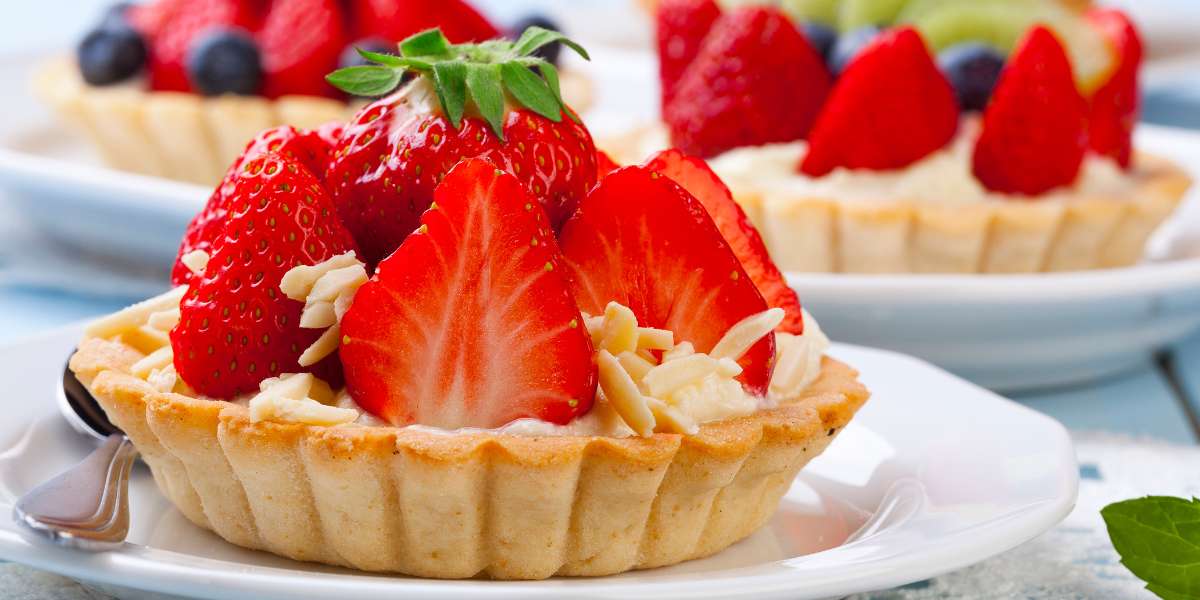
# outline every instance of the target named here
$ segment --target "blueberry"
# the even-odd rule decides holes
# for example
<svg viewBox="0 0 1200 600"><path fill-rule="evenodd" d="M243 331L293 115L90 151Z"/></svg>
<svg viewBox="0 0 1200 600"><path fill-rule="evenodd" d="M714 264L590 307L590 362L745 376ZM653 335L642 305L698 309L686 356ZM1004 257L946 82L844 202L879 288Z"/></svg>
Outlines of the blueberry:
<svg viewBox="0 0 1200 600"><path fill-rule="evenodd" d="M985 108L1004 64L1005 58L999 51L985 44L974 42L968 42L947 47L938 57L938 64L954 88L961 109L965 111L979 111Z"/></svg>
<svg viewBox="0 0 1200 600"><path fill-rule="evenodd" d="M243 29L215 28L200 35L192 42L185 59L189 80L195 89L205 95L218 95L228 93L253 96L258 90L263 78L263 72L259 50L253 39Z"/></svg>
<svg viewBox="0 0 1200 600"><path fill-rule="evenodd" d="M846 33L837 39L829 52L828 65L831 73L835 75L840 74L858 53L880 33L880 28L873 26L865 26Z"/></svg>
<svg viewBox="0 0 1200 600"><path fill-rule="evenodd" d="M373 37L358 40L346 46L340 55L339 60L339 68L344 68L374 64L364 58L356 51L359 49L377 53L394 54L398 54L397 46L382 39Z"/></svg>
<svg viewBox="0 0 1200 600"><path fill-rule="evenodd" d="M130 26L109 24L95 29L87 34L77 48L77 61L84 80L91 85L105 85L115 83L133 76L144 66L147 55L146 46L141 36Z"/></svg>
<svg viewBox="0 0 1200 600"><path fill-rule="evenodd" d="M511 36L515 41L528 27L535 26L554 31L561 31L561 27L556 23L543 15L537 14L532 14L518 20L511 28ZM561 43L556 42L540 47L534 54L557 66L561 50Z"/></svg>
<svg viewBox="0 0 1200 600"><path fill-rule="evenodd" d="M828 62L831 51L838 38L836 30L829 26L818 22L808 21L800 24L800 30L814 50L827 62Z"/></svg>

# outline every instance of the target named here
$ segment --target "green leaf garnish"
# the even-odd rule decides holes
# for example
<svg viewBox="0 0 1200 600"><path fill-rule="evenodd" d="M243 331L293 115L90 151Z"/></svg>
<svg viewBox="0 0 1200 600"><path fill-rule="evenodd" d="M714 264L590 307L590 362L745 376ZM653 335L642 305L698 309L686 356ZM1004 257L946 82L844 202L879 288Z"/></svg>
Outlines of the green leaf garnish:
<svg viewBox="0 0 1200 600"><path fill-rule="evenodd" d="M1135 575L1147 583L1147 589L1165 600L1200 599L1200 499L1188 499L1159 496L1149 496L1144 498L1123 501L1108 505L1101 512L1116 551L1120 554L1122 563Z"/></svg>
<svg viewBox="0 0 1200 600"><path fill-rule="evenodd" d="M332 85L353 95L367 97L380 96L389 92L399 84L403 71L393 69L385 67L369 66L358 66L341 69L326 76L326 80Z"/></svg>
<svg viewBox="0 0 1200 600"><path fill-rule="evenodd" d="M471 100L484 118L503 141L504 100L502 89L502 85L499 65L489 64L468 64L466 72L466 84Z"/></svg>
<svg viewBox="0 0 1200 600"><path fill-rule="evenodd" d="M442 110L455 128L460 128L465 114L477 114L486 120L495 133L502 139L506 101L525 108L555 122L561 122L564 113L576 123L579 118L563 103L558 73L554 66L532 53L549 43L560 43L590 60L586 50L558 32L530 26L516 42L499 39L470 44L451 44L439 29L430 29L410 36L399 44L400 56L357 49L360 55L376 65L340 69L325 77L331 84L351 94L368 97L385 95L399 86L406 71L431 79Z"/></svg>

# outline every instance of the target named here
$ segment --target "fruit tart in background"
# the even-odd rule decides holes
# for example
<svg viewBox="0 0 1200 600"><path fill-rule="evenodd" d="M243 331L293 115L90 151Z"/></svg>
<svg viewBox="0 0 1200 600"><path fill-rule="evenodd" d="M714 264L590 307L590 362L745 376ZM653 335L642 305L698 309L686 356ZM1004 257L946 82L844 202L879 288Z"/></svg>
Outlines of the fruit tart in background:
<svg viewBox="0 0 1200 600"><path fill-rule="evenodd" d="M70 366L142 453L160 489L189 520L238 545L306 561L439 578L539 579L557 575L602 575L666 565L713 554L754 532L768 520L799 469L833 442L869 395L851 368L823 354L829 343L781 276L752 225L705 161L671 150L619 169L596 151L588 130L558 94L555 69L533 53L553 40L583 51L545 29L530 29L518 41L454 47L435 29L404 41L399 56L372 55L378 64L341 70L329 79L353 92L379 96L405 79L401 89L365 107L346 128L317 135L286 127L265 132L237 159L182 243L172 291L92 323Z"/></svg>
<svg viewBox="0 0 1200 600"><path fill-rule="evenodd" d="M121 2L111 7L79 43L74 57L57 59L40 67L34 78L34 91L59 116L87 136L107 163L123 170L210 185L219 181L226 167L258 131L284 124L306 129L352 117L367 99L351 96L325 82L325 75L337 68L365 63L357 49L394 54L397 42L426 28L440 26L452 42L485 41L505 34L464 0L150 0L144 3ZM587 102L588 83L568 70L561 85L576 107ZM559 46L543 47L543 55L556 61ZM554 27L542 17L529 17L538 25ZM513 24L518 34L527 23Z"/></svg>
<svg viewBox="0 0 1200 600"><path fill-rule="evenodd" d="M1170 161L1136 151L1132 135L1138 112L1138 78L1143 46L1134 25L1119 11L1058 2L921 0L893 1L789 1L728 6L709 0L662 0L656 9L663 126L602 144L622 161L657 147L674 146L708 159L760 230L780 267L787 271L869 273L1023 273L1129 266L1142 258L1148 238L1172 212L1191 183L1187 175Z"/></svg>

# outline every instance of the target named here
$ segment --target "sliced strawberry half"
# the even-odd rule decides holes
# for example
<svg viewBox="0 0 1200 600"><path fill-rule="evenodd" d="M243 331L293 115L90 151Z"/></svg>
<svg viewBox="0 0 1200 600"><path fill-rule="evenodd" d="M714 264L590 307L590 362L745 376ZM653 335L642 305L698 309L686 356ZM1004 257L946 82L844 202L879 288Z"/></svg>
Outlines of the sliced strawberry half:
<svg viewBox="0 0 1200 600"><path fill-rule="evenodd" d="M643 166L674 180L701 203L769 306L783 309L786 316L776 330L799 335L803 332L803 316L800 300L771 258L761 237L727 187L702 159L685 155L677 149L669 149L652 156Z"/></svg>
<svg viewBox="0 0 1200 600"><path fill-rule="evenodd" d="M380 263L372 280L361 287L342 323L343 342L341 353L349 391L361 407L397 426L413 423L449 428L499 426L518 418L535 418L562 424L590 409L595 393L596 375L590 339L570 290L546 213L518 180L481 159L467 159L454 166L434 192L434 203L421 219L421 226L389 257Z"/></svg>
<svg viewBox="0 0 1200 600"><path fill-rule="evenodd" d="M713 24L721 16L721 9L714 0L663 0L658 3L656 18L656 30L660 76L661 106L665 109L672 99L679 80L689 64L693 61Z"/></svg>
<svg viewBox="0 0 1200 600"><path fill-rule="evenodd" d="M165 0L165 7L160 11L145 10L133 17L147 37L149 82L152 90L193 92L184 61L194 39L203 32L214 27L233 27L251 31L257 29L261 16L256 9L255 3L242 0L197 0L177 1Z"/></svg>
<svg viewBox="0 0 1200 600"><path fill-rule="evenodd" d="M573 288L581 309L588 314L601 314L611 300L630 307L642 325L672 330L677 341L690 341L698 351L707 352L739 321L769 308L702 204L676 183L644 167L633 166L614 171L594 188L562 230L559 243L572 275ZM775 345L773 333L755 344L739 361L744 370L740 380L752 393L765 393L771 374Z"/></svg>
<svg viewBox="0 0 1200 600"><path fill-rule="evenodd" d="M1087 147L1087 103L1077 90L1068 58L1063 47L1049 29L1037 25L1020 43L1001 74L992 98L983 116L982 129L974 150L973 163L974 174L987 189L1010 194L1038 195L1057 187L1071 184L1077 176Z"/></svg>
<svg viewBox="0 0 1200 600"><path fill-rule="evenodd" d="M1143 54L1143 46L1137 30L1126 14L1119 10L1095 8L1086 13L1088 21L1108 38L1116 50L1118 58L1117 67L1110 79L1101 86L1090 99L1089 142L1090 149L1099 155L1111 157L1123 168L1130 167L1132 156L1132 131L1138 119L1139 105L1138 75Z"/></svg>
<svg viewBox="0 0 1200 600"><path fill-rule="evenodd" d="M196 250L210 251L213 243L221 235L228 209L229 200L236 177L248 162L269 153L275 153L298 161L307 167L318 179L322 179L341 125L329 124L315 131L303 131L286 125L264 131L248 143L246 148L231 166L222 182L216 187L203 208L190 222L184 234L171 277L172 285L184 285L191 281L193 274L180 260L184 255Z"/></svg>
<svg viewBox="0 0 1200 600"><path fill-rule="evenodd" d="M341 93L325 81L325 75L337 69L340 54L351 40L345 29L345 16L337 0L274 0L258 34L264 72L262 94L270 99L285 95L300 95L341 97Z"/></svg>
<svg viewBox="0 0 1200 600"><path fill-rule="evenodd" d="M910 26L885 32L864 48L842 73L809 136L809 149L800 165L800 171L811 176L825 175L836 168L883 170L904 168L948 144L956 133L959 113L953 88L939 69L918 32Z"/></svg>
<svg viewBox="0 0 1200 600"><path fill-rule="evenodd" d="M353 249L353 241L336 217L333 206L321 183L302 163L285 156L269 154L251 160L231 178L226 216L221 220L221 233L211 245L211 257L203 277L194 277L181 304L181 320L170 334L177 373L199 394L228 400L238 394L257 391L261 380L285 373L311 372L335 386L341 381L339 362L334 354L308 368L299 367L298 357L323 331L298 327L303 304L287 298L278 290L283 275L294 266L316 264Z"/></svg>
<svg viewBox="0 0 1200 600"><path fill-rule="evenodd" d="M744 7L725 13L714 23L699 52L680 78L671 101L662 112L674 145L691 154L708 157L736 147L797 140L806 136L829 90L830 76L821 58L787 17L776 9L767 7Z"/></svg>

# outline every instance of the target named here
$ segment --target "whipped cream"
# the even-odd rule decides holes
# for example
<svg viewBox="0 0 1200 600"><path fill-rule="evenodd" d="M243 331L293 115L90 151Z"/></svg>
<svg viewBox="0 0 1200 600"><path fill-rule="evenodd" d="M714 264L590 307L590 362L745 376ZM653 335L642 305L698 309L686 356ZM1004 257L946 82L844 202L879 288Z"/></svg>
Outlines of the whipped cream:
<svg viewBox="0 0 1200 600"><path fill-rule="evenodd" d="M749 188L777 192L780 197L795 196L826 198L832 200L890 200L935 201L948 203L1023 200L1028 197L997 193L987 190L972 173L972 158L979 127L978 118L963 119L955 139L944 148L903 169L884 171L838 168L825 176L813 178L798 172L797 166L808 149L805 141L738 148L724 153L710 160L709 165L734 189ZM1065 200L1076 195L1126 197L1137 182L1111 159L1088 153L1076 180L1072 185L1052 190L1039 198Z"/></svg>

